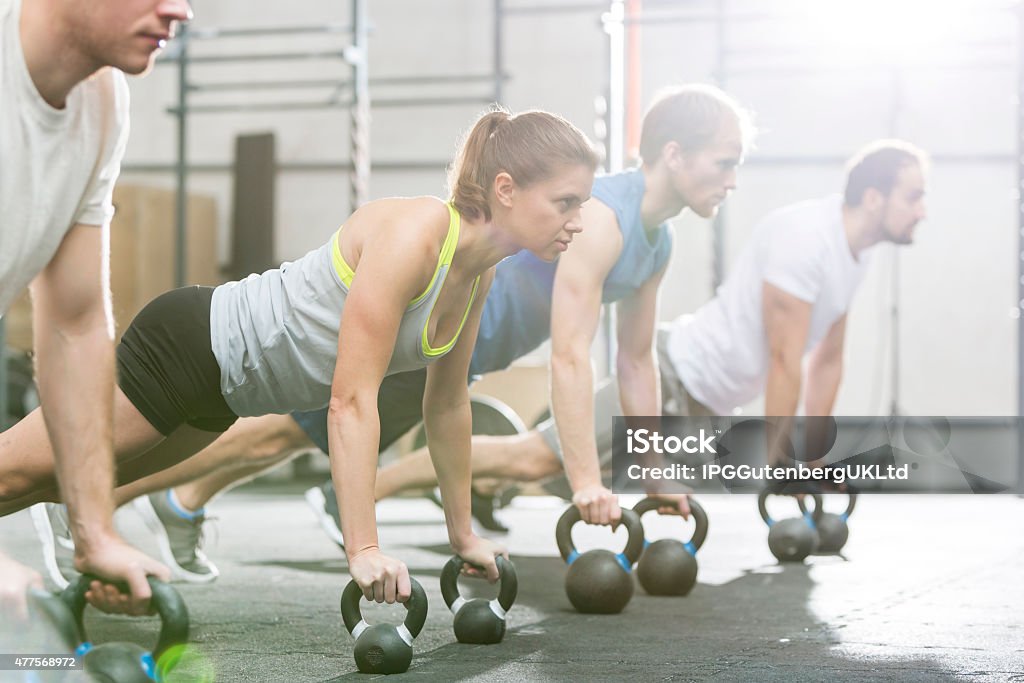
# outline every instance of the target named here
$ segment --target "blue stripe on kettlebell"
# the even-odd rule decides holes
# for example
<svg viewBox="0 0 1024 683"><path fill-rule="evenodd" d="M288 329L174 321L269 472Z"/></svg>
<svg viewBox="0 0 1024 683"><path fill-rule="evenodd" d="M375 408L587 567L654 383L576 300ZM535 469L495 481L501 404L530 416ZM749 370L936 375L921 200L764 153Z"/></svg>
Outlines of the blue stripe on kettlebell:
<svg viewBox="0 0 1024 683"><path fill-rule="evenodd" d="M643 544L643 548L646 549L650 544L651 546L651 541L645 539Z"/></svg>
<svg viewBox="0 0 1024 683"><path fill-rule="evenodd" d="M148 677L154 680L159 680L156 671L156 666L152 653L147 652L140 656L140 664Z"/></svg>
<svg viewBox="0 0 1024 683"><path fill-rule="evenodd" d="M768 517L765 521L767 526L770 527L774 524L777 523L775 522L777 521L770 517Z"/></svg>
<svg viewBox="0 0 1024 683"><path fill-rule="evenodd" d="M74 653L78 657L82 657L90 651L94 647L90 642L86 641L77 646Z"/></svg>
<svg viewBox="0 0 1024 683"><path fill-rule="evenodd" d="M688 542L683 543L683 546L686 551L693 556L695 556L697 549L691 541L686 541Z"/></svg>
<svg viewBox="0 0 1024 683"><path fill-rule="evenodd" d="M566 564L571 565L581 554L575 549L571 551L566 559Z"/></svg>
<svg viewBox="0 0 1024 683"><path fill-rule="evenodd" d="M631 562L626 556L624 552L621 552L616 555L616 559L620 565L627 573L631 573Z"/></svg>
<svg viewBox="0 0 1024 683"><path fill-rule="evenodd" d="M845 522L849 519L849 515L845 512L839 515L839 516L842 521Z"/></svg>
<svg viewBox="0 0 1024 683"><path fill-rule="evenodd" d="M812 529L816 529L816 525L814 522L812 514L808 511L803 514L803 516L806 522Z"/></svg>

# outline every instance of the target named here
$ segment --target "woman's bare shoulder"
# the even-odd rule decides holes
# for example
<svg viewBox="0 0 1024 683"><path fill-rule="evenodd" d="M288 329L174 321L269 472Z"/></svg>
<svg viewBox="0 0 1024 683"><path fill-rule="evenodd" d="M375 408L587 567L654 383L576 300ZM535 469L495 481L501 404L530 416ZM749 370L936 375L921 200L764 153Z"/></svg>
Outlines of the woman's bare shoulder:
<svg viewBox="0 0 1024 683"><path fill-rule="evenodd" d="M420 261L424 271L432 272L448 231L450 215L446 204L438 198L426 196L409 198L388 198L375 200L362 206L350 218L346 228L351 227L360 254L370 249L379 254L386 254L388 259L418 270L412 263Z"/></svg>
<svg viewBox="0 0 1024 683"><path fill-rule="evenodd" d="M446 232L449 221L449 212L446 203L437 197L427 196L418 197L399 197L383 198L369 202L358 209L352 218L360 221L369 220L384 226L404 226L409 229L410 224L422 227L440 225Z"/></svg>

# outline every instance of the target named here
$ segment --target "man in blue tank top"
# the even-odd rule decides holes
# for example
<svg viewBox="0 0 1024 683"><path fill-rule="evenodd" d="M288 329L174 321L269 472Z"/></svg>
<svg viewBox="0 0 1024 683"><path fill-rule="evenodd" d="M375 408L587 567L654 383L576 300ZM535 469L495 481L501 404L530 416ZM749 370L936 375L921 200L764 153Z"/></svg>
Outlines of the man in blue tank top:
<svg viewBox="0 0 1024 683"><path fill-rule="evenodd" d="M470 369L472 376L501 370L551 338L552 420L546 429L527 434L530 466L541 476L564 469L573 490L572 500L588 523L613 524L621 516L617 497L602 484L594 426L594 385L590 355L603 304L616 303L618 319L616 367L621 405L625 415L660 415L658 371L654 351L658 288L671 256L672 234L667 221L687 208L703 218L711 218L736 183L736 171L753 132L747 115L730 97L710 86L690 85L662 93L643 119L639 167L597 179L582 215L583 230L557 262L545 263L524 251L500 263L485 306ZM199 531L189 515L224 487L227 469L241 480L303 448L327 446L325 411L240 419L223 437L190 460L190 471L206 473L183 484L162 473L133 484L140 492L155 491L142 503L156 508L172 542L171 563L207 561L198 548ZM413 372L388 377L379 390L382 450L421 420L424 374ZM377 500L405 487L432 487L436 477L427 455L414 453L397 467L382 469L377 478ZM336 505L327 486L306 493L334 541L342 542L336 523ZM474 441L473 461L507 457ZM679 496L677 512L688 513L686 498ZM507 466L517 467L516 457Z"/></svg>

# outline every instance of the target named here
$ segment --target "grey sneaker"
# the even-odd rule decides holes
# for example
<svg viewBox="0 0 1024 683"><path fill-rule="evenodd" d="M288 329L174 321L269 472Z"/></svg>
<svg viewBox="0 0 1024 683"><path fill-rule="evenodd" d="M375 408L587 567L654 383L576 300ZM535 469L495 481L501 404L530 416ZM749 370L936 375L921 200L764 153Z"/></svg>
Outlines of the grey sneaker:
<svg viewBox="0 0 1024 683"><path fill-rule="evenodd" d="M70 532L66 509L64 505L52 503L41 503L31 506L30 513L37 535L42 545L44 564L49 577L59 590L65 589L71 581L76 580L79 575L74 568L74 558L75 546Z"/></svg>
<svg viewBox="0 0 1024 683"><path fill-rule="evenodd" d="M187 519L178 514L169 500L170 490L165 490L136 498L132 503L156 539L163 562L171 568L174 579L191 583L208 583L214 581L219 575L218 569L206 556L201 548L203 540L202 526L206 519L205 515L200 515L193 519Z"/></svg>
<svg viewBox="0 0 1024 683"><path fill-rule="evenodd" d="M338 508L331 481L329 480L323 485L314 487L307 490L304 495L305 499L317 518L323 530L332 541L344 551L344 541L340 526L340 520Z"/></svg>

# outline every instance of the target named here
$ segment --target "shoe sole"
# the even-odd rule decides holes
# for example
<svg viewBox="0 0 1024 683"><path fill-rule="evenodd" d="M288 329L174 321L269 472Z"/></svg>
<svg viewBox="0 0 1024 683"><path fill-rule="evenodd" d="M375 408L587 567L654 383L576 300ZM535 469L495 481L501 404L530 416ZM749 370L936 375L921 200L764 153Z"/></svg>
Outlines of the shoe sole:
<svg viewBox="0 0 1024 683"><path fill-rule="evenodd" d="M147 496L143 495L133 500L133 505L150 531L155 537L164 563L170 567L173 575L173 579L190 583L203 584L212 582L220 575L214 564L210 564L211 572L207 574L199 574L188 570L182 567L176 562L170 544L169 536Z"/></svg>
<svg viewBox="0 0 1024 683"><path fill-rule="evenodd" d="M314 513L322 529L330 539L344 551L344 542L343 537L330 514L326 510L326 500L322 491L318 487L314 487L307 490L304 495L305 500Z"/></svg>
<svg viewBox="0 0 1024 683"><path fill-rule="evenodd" d="M51 581L62 591L68 587L70 581L60 572L56 559L56 550L52 526L50 522L45 503L38 503L30 507L30 515L36 532L42 547L44 564Z"/></svg>

